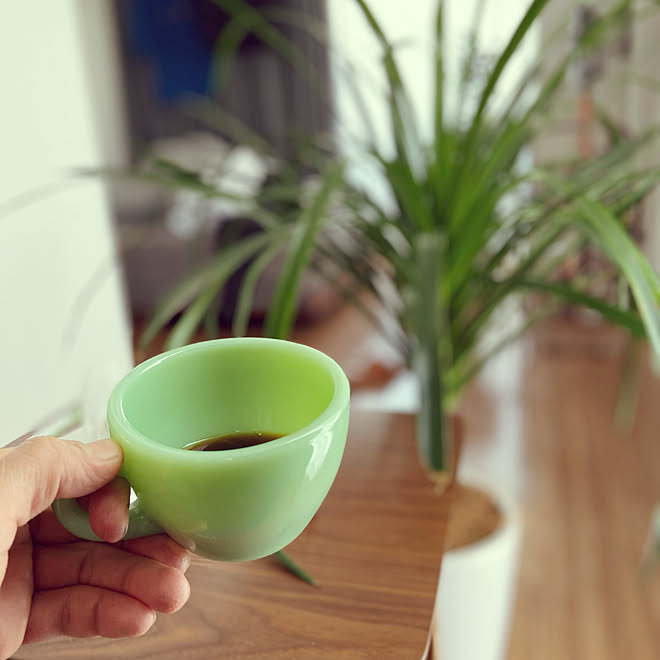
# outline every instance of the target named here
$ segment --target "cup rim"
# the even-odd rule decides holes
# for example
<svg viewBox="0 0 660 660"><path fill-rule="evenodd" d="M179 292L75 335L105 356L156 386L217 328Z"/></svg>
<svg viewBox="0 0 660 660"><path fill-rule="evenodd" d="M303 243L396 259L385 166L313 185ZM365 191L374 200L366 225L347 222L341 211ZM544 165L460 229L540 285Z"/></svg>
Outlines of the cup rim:
<svg viewBox="0 0 660 660"><path fill-rule="evenodd" d="M168 454L175 454L178 458L189 457L185 460L225 460L272 451L275 447L293 442L336 420L342 413L350 401L350 385L344 372L337 362L323 352L304 344L287 340L259 337L230 337L202 341L166 351L140 363L125 375L114 388L109 398L107 409L107 417L111 426L122 432L122 442L132 446L139 445L157 449ZM285 351L304 353L322 365L330 375L334 384L334 392L330 401L321 414L299 429L267 443L220 452L190 452L178 447L172 447L158 443L137 430L128 419L123 408L123 400L127 390L143 373L183 353L192 353L209 350L217 346L256 345L263 346L268 344L275 345Z"/></svg>

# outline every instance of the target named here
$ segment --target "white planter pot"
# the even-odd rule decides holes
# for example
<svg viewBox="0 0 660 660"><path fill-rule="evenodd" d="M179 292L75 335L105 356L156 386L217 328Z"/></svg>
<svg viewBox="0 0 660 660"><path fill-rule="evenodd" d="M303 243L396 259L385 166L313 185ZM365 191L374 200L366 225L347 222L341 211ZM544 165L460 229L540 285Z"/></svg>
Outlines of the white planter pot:
<svg viewBox="0 0 660 660"><path fill-rule="evenodd" d="M484 540L467 547L449 551L443 556L433 623L434 660L505 660L508 650L509 634L515 601L522 530L521 516L513 501L503 496L495 495L495 499L499 504L504 514L504 523L495 533ZM476 481L461 479L465 483L479 487L493 494L493 488Z"/></svg>

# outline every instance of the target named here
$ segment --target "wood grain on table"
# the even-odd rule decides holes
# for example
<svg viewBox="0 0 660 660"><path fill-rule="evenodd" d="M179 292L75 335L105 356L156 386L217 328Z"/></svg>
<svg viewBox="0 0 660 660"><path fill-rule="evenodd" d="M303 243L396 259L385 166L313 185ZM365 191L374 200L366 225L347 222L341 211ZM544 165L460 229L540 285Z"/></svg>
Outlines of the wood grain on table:
<svg viewBox="0 0 660 660"><path fill-rule="evenodd" d="M409 415L357 412L352 415L346 451L337 479L315 519L288 549L289 555L313 576L319 585L314 588L289 575L274 558L235 564L195 560L188 573L193 596L183 610L170 616L160 616L153 629L144 637L127 640L62 640L26 647L15 658L48 658L53 660L98 658L195 660L208 658L289 660L298 658L306 660L420 659L425 653L441 560L448 501L437 493L418 462L413 433L413 420Z"/></svg>

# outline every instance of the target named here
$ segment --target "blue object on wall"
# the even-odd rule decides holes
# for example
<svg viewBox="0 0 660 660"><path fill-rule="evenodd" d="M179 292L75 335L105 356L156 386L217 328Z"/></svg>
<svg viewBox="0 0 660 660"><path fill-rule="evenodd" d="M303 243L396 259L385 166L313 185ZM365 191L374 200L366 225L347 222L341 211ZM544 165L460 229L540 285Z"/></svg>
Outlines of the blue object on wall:
<svg viewBox="0 0 660 660"><path fill-rule="evenodd" d="M201 0L133 0L129 3L132 46L137 54L149 61L154 71L156 87L159 99L166 101L176 101L190 94L207 94L209 90L209 79L213 54L213 44L201 34L195 14Z"/></svg>

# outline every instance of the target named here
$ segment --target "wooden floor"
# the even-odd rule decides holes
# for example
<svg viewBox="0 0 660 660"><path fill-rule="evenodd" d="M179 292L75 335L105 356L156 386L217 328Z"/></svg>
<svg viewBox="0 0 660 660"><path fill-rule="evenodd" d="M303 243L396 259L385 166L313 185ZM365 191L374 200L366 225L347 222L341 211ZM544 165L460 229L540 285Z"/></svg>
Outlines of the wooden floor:
<svg viewBox="0 0 660 660"><path fill-rule="evenodd" d="M654 504L660 501L660 382L645 368L641 377L640 404L632 429L617 432L612 422L626 341L617 330L556 322L539 330L492 364L463 400L468 440L464 459L469 467L490 473L521 504L524 526L519 583L511 636L509 660L655 660L660 657L660 575L643 585L639 578L639 564ZM363 332L350 313L342 312L321 328L301 329L297 339L313 344L335 356L351 374L362 369L366 354Z"/></svg>
<svg viewBox="0 0 660 660"><path fill-rule="evenodd" d="M639 579L640 558L654 504L660 500L660 385L647 368L642 374L639 409L631 429L617 432L611 424L620 384L622 344L605 332L556 328L553 334L538 337L530 346L520 384L522 451L521 467L523 479L521 491L525 528L518 596L511 641L510 660L654 660L660 657L660 579L643 585Z"/></svg>

